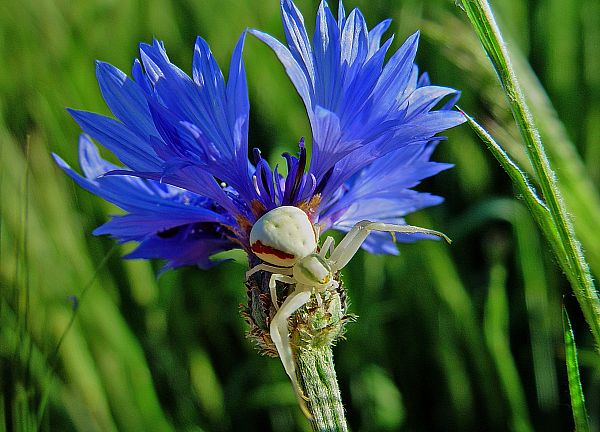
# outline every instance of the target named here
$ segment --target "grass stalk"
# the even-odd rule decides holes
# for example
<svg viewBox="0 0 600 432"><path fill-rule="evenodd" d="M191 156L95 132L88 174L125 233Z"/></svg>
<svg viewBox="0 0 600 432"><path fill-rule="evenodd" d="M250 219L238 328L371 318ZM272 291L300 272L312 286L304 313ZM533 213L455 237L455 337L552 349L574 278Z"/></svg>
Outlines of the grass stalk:
<svg viewBox="0 0 600 432"><path fill-rule="evenodd" d="M538 132L513 68L508 51L489 4L486 0L461 0L462 5L496 71L509 102L515 119L525 143L527 152L540 186L544 201L550 213L554 227L564 248L564 259L560 258L559 262L567 275L580 306L594 336L597 346L600 346L600 302L587 263L576 236L559 189L557 179L548 159ZM546 234L553 229L543 229ZM553 244L557 239L551 238L549 239ZM555 252L560 253L555 244ZM550 222L545 220L544 224Z"/></svg>

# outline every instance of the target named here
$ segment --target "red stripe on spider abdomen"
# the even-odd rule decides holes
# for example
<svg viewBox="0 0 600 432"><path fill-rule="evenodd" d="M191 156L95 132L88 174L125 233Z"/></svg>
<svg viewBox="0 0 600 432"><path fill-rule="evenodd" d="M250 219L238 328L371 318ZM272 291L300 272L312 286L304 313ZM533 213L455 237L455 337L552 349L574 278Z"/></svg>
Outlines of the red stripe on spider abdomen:
<svg viewBox="0 0 600 432"><path fill-rule="evenodd" d="M295 255L284 252L269 246L265 245L259 240L258 240L250 246L252 250L255 254L263 254L272 255L280 259L294 259Z"/></svg>

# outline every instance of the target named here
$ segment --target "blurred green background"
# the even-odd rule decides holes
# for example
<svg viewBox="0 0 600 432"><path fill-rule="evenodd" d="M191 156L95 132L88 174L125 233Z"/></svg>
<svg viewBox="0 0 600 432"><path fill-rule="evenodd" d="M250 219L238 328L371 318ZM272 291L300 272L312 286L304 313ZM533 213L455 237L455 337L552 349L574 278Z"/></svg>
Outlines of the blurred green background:
<svg viewBox="0 0 600 432"><path fill-rule="evenodd" d="M238 306L245 301L243 256L209 271L188 268L157 275L161 263L123 260L119 256L132 248L89 233L118 210L75 186L50 160L54 151L75 166L78 127L63 108L72 107L109 114L95 80L94 59L101 59L129 72L139 41L164 40L171 59L189 72L195 35L206 38L224 70L241 30L252 26L282 37L278 0L93 0L9 0L0 3L0 381L0 430L105 431L309 431L279 360L259 356L249 340ZM401 246L401 257L357 255L344 273L353 312L359 316L335 351L337 369L350 423L354 431L436 431L573 430L565 368L560 306L564 302L573 320L591 426L600 428L600 367L589 332L568 286L523 205L513 197L510 181L465 125L450 132L434 158L457 165L419 187L446 197L445 204L411 216L409 222L442 230L455 240L451 247L436 241ZM594 274L600 277L600 202L596 185L600 177L600 2L596 0L505 0L493 2L519 69ZM461 10L450 0L346 0L346 8L361 7L370 26L390 16L395 47L417 29L423 30L418 62L435 83L463 90L461 105L492 132L518 162L527 163L500 87ZM271 51L249 36L245 51L251 102L251 146L259 146L274 161L310 131L301 102ZM318 1L297 1L311 30ZM79 298L79 310L74 317L72 296Z"/></svg>

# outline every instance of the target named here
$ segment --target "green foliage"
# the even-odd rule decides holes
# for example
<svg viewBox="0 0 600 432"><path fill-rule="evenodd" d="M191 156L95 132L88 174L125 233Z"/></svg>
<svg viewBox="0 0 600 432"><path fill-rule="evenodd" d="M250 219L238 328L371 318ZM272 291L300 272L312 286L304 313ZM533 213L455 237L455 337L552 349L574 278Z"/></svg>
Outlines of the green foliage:
<svg viewBox="0 0 600 432"><path fill-rule="evenodd" d="M25 0L4 2L0 8L0 54L4 62L0 86L0 430L163 431L310 431L297 406L293 392L279 361L259 356L244 334L247 329L238 311L244 300L244 266L234 261L206 272L191 268L156 276L161 263L129 262L118 257L132 246L116 246L110 239L93 237L90 232L116 210L73 185L51 162L51 150L75 165L78 128L63 109L69 107L107 113L95 81L93 60L101 59L128 71L138 42L163 39L172 58L189 72L195 34L207 39L221 64L226 64L240 31L250 25L282 37L277 0L87 1ZM395 47L419 27L424 31L418 61L434 82L463 90L462 107L480 121L518 168L512 182L466 126L450 132L449 142L442 143L434 159L457 164L419 188L447 197L443 205L409 217L410 223L444 231L455 240L451 246L435 241L401 246L401 257L382 257L359 253L343 274L353 313L360 317L335 349L336 369L352 430L569 430L573 424L562 346L561 301L564 294L578 338L581 377L592 428L600 424L600 367L593 340L555 258L534 224L549 216L547 207L532 199L531 183L540 191L539 177L529 164L501 87L463 12L447 0L345 0L346 8L360 6L370 24L391 16ZM496 1L498 18L510 40L515 67L534 114L577 233L596 279L600 276L598 136L599 100L597 5L594 0L532 2ZM250 37L245 50L252 106L251 141L277 161L282 151L291 151L300 136L309 136L308 124L299 99L273 54ZM297 1L303 12L312 17L318 1ZM70 296L76 295L80 303L74 312ZM513 186L524 205L513 198Z"/></svg>
<svg viewBox="0 0 600 432"><path fill-rule="evenodd" d="M556 175L551 165L512 64L510 56L489 4L486 0L462 0L462 4L499 78L525 145L526 151L540 187L549 217L538 216L538 210L533 203L529 205L533 214L555 252L563 270L569 279L574 293L596 340L596 344L600 346L600 300L593 281L588 264L571 222ZM497 145L470 119L470 124L485 142L520 189L529 189L525 201L536 200L536 194L523 181L519 173L513 172L520 169L503 153L503 149Z"/></svg>
<svg viewBox="0 0 600 432"><path fill-rule="evenodd" d="M586 432L590 430L587 413L585 407L585 400L582 388L578 362L577 349L575 344L574 335L567 311L563 307L563 319L566 363L570 395L575 427L576 432Z"/></svg>

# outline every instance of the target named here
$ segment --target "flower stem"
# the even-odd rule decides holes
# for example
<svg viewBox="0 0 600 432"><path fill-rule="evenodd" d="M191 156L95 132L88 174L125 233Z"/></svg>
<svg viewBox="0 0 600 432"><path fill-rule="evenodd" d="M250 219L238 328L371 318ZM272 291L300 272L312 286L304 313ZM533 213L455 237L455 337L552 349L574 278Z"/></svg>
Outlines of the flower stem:
<svg viewBox="0 0 600 432"><path fill-rule="evenodd" d="M348 431L338 383L334 366L332 349L330 345L316 348L312 347L299 348L296 353L297 371L299 380L308 399L307 405L312 416L312 427L315 432L344 432Z"/></svg>
<svg viewBox="0 0 600 432"><path fill-rule="evenodd" d="M508 99L515 119L525 143L528 155L540 185L544 201L548 208L562 247L556 244L552 238L548 239L553 246L557 254L564 253L566 259L559 260L571 284L574 293L595 338L596 344L600 347L600 301L587 264L563 201L555 174L546 155L543 145L513 68L507 48L491 10L489 3L485 0L461 0L462 5L489 57L499 77Z"/></svg>
<svg viewBox="0 0 600 432"><path fill-rule="evenodd" d="M314 432L347 432L348 429L334 366L332 348L337 340L344 334L346 324L355 320L356 316L346 313L347 301L343 283L336 274L337 285L331 289L320 292L312 297L310 301L294 313L288 320L288 326L297 379L307 400L306 406L312 419L311 424ZM262 353L275 357L279 355L271 337L269 323L273 321L276 312L269 291L270 274L265 272L257 272L246 281L248 292L248 307L243 309L243 314L250 326L249 336L257 343ZM280 289L281 299L285 299L295 287L281 284ZM250 257L251 269L259 261Z"/></svg>

